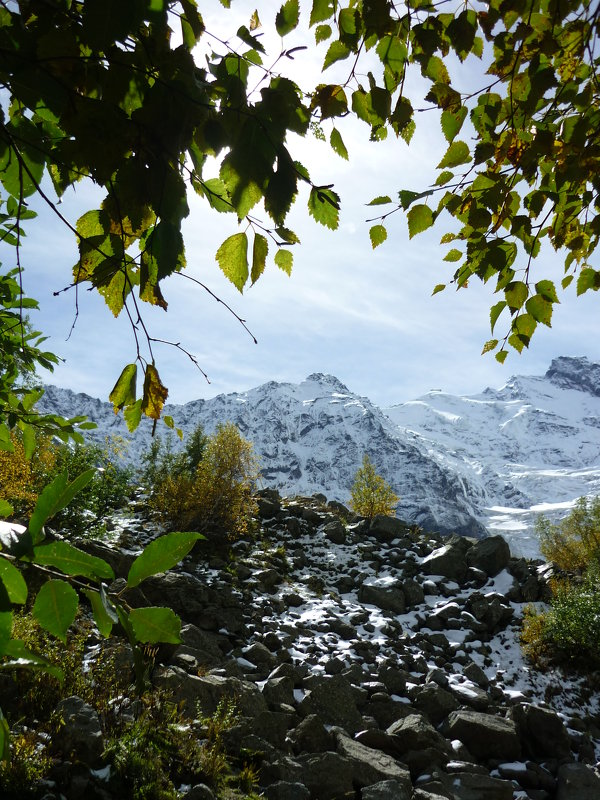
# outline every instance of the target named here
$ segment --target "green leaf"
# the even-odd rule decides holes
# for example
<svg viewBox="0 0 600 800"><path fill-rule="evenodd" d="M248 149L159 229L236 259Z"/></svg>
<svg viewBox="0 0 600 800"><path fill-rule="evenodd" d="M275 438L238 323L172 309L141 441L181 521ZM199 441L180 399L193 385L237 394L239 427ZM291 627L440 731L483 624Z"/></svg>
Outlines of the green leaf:
<svg viewBox="0 0 600 800"><path fill-rule="evenodd" d="M349 155L340 133L335 127L331 130L330 139L330 143L333 150L341 157L346 160L349 160Z"/></svg>
<svg viewBox="0 0 600 800"><path fill-rule="evenodd" d="M299 20L299 4L298 0L287 0L281 7L276 16L275 23L277 33L282 37L289 33L297 27Z"/></svg>
<svg viewBox="0 0 600 800"><path fill-rule="evenodd" d="M85 577L97 580L114 580L114 572L108 563L102 559L85 553L67 542L61 541L56 541L48 544L35 546L33 559L34 563L55 568L68 575Z"/></svg>
<svg viewBox="0 0 600 800"><path fill-rule="evenodd" d="M29 650L24 642L20 640L12 639L3 646L2 655L9 659L0 664L0 670L11 670L16 667L29 669L46 672L58 680L62 682L64 678L63 670L52 664L42 656Z"/></svg>
<svg viewBox="0 0 600 800"><path fill-rule="evenodd" d="M441 124L442 130L447 141L451 144L454 140L456 136L460 131L467 115L467 106L462 106L457 110L446 109L442 111L441 118Z"/></svg>
<svg viewBox="0 0 600 800"><path fill-rule="evenodd" d="M66 633L75 618L78 605L78 595L71 585L65 581L52 579L43 584L38 593L33 608L33 615L42 628L58 638L66 644Z"/></svg>
<svg viewBox="0 0 600 800"><path fill-rule="evenodd" d="M10 516L13 511L13 506L5 500L0 499L0 516Z"/></svg>
<svg viewBox="0 0 600 800"><path fill-rule="evenodd" d="M330 25L319 25L315 31L315 40L316 44L326 40L331 37L332 33L332 29Z"/></svg>
<svg viewBox="0 0 600 800"><path fill-rule="evenodd" d="M387 239L387 230L382 224L378 224L371 227L369 233L370 238L373 250Z"/></svg>
<svg viewBox="0 0 600 800"><path fill-rule="evenodd" d="M221 269L226 276L241 293L249 277L248 256L248 239L245 231L231 236L222 243L216 254L216 259Z"/></svg>
<svg viewBox="0 0 600 800"><path fill-rule="evenodd" d="M444 170L437 177L434 185L439 186L445 185L446 183L454 177L454 173L448 170Z"/></svg>
<svg viewBox="0 0 600 800"><path fill-rule="evenodd" d="M496 348L499 343L500 342L496 339L490 339L485 343L481 353L482 355Z"/></svg>
<svg viewBox="0 0 600 800"><path fill-rule="evenodd" d="M293 264L293 255L290 250L283 249L279 249L276 253L274 259L276 265L289 276L291 275Z"/></svg>
<svg viewBox="0 0 600 800"><path fill-rule="evenodd" d="M506 301L511 311L519 310L525 303L530 293L526 284L520 281L513 281L507 285L504 291Z"/></svg>
<svg viewBox="0 0 600 800"><path fill-rule="evenodd" d="M463 257L463 253L459 250L453 247L446 255L443 260L449 262L454 262L459 261Z"/></svg>
<svg viewBox="0 0 600 800"><path fill-rule="evenodd" d="M589 290L597 291L600 287L600 271L597 271L591 268L585 268L581 269L577 282L577 297Z"/></svg>
<svg viewBox="0 0 600 800"><path fill-rule="evenodd" d="M251 276L251 283L254 284L262 274L265 268L268 251L268 243L266 237L260 234L255 234L253 245L253 252Z"/></svg>
<svg viewBox="0 0 600 800"><path fill-rule="evenodd" d="M111 633L113 625L118 619L117 615L106 595L102 587L100 591L96 591L89 589L83 589L84 593L88 598L90 602L98 630L103 637L108 638Z"/></svg>
<svg viewBox="0 0 600 800"><path fill-rule="evenodd" d="M17 604L23 604L26 602L28 591L26 583L21 572L11 561L0 555L0 580L3 584L6 590L10 603Z"/></svg>
<svg viewBox="0 0 600 800"><path fill-rule="evenodd" d="M379 205L388 204L392 203L391 197L387 196L378 196L372 200L366 205L370 206L374 206Z"/></svg>
<svg viewBox="0 0 600 800"><path fill-rule="evenodd" d="M122 371L118 379L109 396L109 400L113 403L115 414L125 406L135 402L136 398L137 365L134 363L126 366Z"/></svg>
<svg viewBox="0 0 600 800"><path fill-rule="evenodd" d="M534 295L527 300L526 305L526 310L536 322L540 322L546 326L551 327L551 321L553 309L553 304L540 295Z"/></svg>
<svg viewBox="0 0 600 800"><path fill-rule="evenodd" d="M300 240L296 234L292 231L284 227L278 227L274 230L280 239L291 245L295 244L300 243Z"/></svg>
<svg viewBox="0 0 600 800"><path fill-rule="evenodd" d="M333 230L337 229L339 222L339 218L340 198L334 191L327 187L313 187L310 193L308 203L309 212L317 222Z"/></svg>
<svg viewBox="0 0 600 800"><path fill-rule="evenodd" d="M205 538L202 534L191 532L172 532L159 537L148 544L140 556L135 559L129 571L127 582L129 587L135 587L149 576L169 570L183 559L190 551L197 541Z"/></svg>
<svg viewBox="0 0 600 800"><path fill-rule="evenodd" d="M434 288L432 292L432 296L433 296L442 291L446 288L446 284L437 284Z"/></svg>
<svg viewBox="0 0 600 800"><path fill-rule="evenodd" d="M499 363L503 364L506 359L508 353L506 350L502 350L495 354L496 359Z"/></svg>
<svg viewBox="0 0 600 800"><path fill-rule="evenodd" d="M93 468L84 472L69 484L67 472L60 473L49 485L47 485L39 496L29 522L28 530L34 544L41 540L40 536L42 528L46 521L67 506L70 501L92 480L97 473L97 469Z"/></svg>
<svg viewBox="0 0 600 800"><path fill-rule="evenodd" d="M407 215L409 238L413 238L417 234L425 230L433 225L434 221L433 213L430 207L424 204L418 204L413 206L408 210Z"/></svg>
<svg viewBox="0 0 600 800"><path fill-rule="evenodd" d="M347 45L338 40L334 40L329 47L324 60L322 71L324 71L337 61L346 59L350 54L350 50Z"/></svg>
<svg viewBox="0 0 600 800"><path fill-rule="evenodd" d="M123 415L129 431L132 432L136 430L140 423L142 414L141 408L142 406L142 397L134 403L124 409Z"/></svg>
<svg viewBox="0 0 600 800"><path fill-rule="evenodd" d="M437 166L438 169L446 167L453 168L462 164L468 163L471 159L469 148L465 142L461 141L457 141L452 143L446 152L443 158Z"/></svg>
<svg viewBox="0 0 600 800"><path fill-rule="evenodd" d="M490 318L491 332L493 333L496 323L502 311L507 307L507 303L504 299L493 305L490 311Z"/></svg>
<svg viewBox="0 0 600 800"><path fill-rule="evenodd" d="M170 608L156 607L144 607L131 610L129 614L129 620L136 638L140 643L169 643L176 644L180 643L181 620Z"/></svg>
<svg viewBox="0 0 600 800"><path fill-rule="evenodd" d="M310 25L311 27L317 23L326 21L333 15L333 0L313 0L310 18Z"/></svg>
<svg viewBox="0 0 600 800"><path fill-rule="evenodd" d="M551 303L559 303L559 301L554 283L550 280L543 280L536 283L535 286L536 292Z"/></svg>

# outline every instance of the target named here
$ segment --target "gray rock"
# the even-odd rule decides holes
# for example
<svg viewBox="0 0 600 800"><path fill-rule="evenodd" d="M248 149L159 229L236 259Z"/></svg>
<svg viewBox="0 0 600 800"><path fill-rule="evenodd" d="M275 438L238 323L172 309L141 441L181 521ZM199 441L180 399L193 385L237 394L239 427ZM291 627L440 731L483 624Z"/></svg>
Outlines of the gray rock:
<svg viewBox="0 0 600 800"><path fill-rule="evenodd" d="M453 711L457 710L460 705L459 701L448 691L434 683L430 683L418 688L411 697L414 706L420 711L436 726L440 724Z"/></svg>
<svg viewBox="0 0 600 800"><path fill-rule="evenodd" d="M323 529L323 533L328 540L334 544L343 544L346 540L346 531L344 526L338 519L325 525Z"/></svg>
<svg viewBox="0 0 600 800"><path fill-rule="evenodd" d="M600 778L595 770L585 764L579 763L569 763L561 766L558 772L558 780L556 796L556 800L597 800L600 796Z"/></svg>
<svg viewBox="0 0 600 800"><path fill-rule="evenodd" d="M515 723L511 720L475 711L461 709L451 713L444 728L444 734L450 739L459 739L476 758L484 760L489 759L499 759L509 761L519 759L521 752L521 746Z"/></svg>
<svg viewBox="0 0 600 800"><path fill-rule="evenodd" d="M439 790L443 792L442 796L446 796L454 800L513 800L513 786L512 782L491 777L487 774L478 772L460 772L449 775L437 774L437 780L430 783L425 782L421 788L426 789L430 786L434 791Z"/></svg>
<svg viewBox="0 0 600 800"><path fill-rule="evenodd" d="M213 715L220 701L224 698L234 698L237 707L243 716L255 717L267 710L267 702L255 684L232 677L226 677L208 674L202 677L188 674L176 666L157 669L154 676L155 685L170 691L175 702L183 704L184 712L193 719L200 715Z"/></svg>
<svg viewBox="0 0 600 800"><path fill-rule="evenodd" d="M362 800L411 800L412 794L412 790L407 790L406 787L397 781L392 779L379 782L363 789L361 795Z"/></svg>
<svg viewBox="0 0 600 800"><path fill-rule="evenodd" d="M332 750L334 746L333 738L325 728L321 719L315 714L311 714L303 720L287 735L295 753L311 753L324 752L328 750Z"/></svg>
<svg viewBox="0 0 600 800"><path fill-rule="evenodd" d="M94 765L102 755L104 745L100 721L96 710L79 697L74 695L61 700L57 705L56 710L57 718L64 722L53 737L53 743L62 751L64 758L71 758L74 753L77 760L90 765Z"/></svg>
<svg viewBox="0 0 600 800"><path fill-rule="evenodd" d="M515 723L520 737L524 752L534 758L552 757L560 759L570 755L571 750L568 733L562 720L553 710L533 705L516 705L511 710L511 716Z"/></svg>
<svg viewBox="0 0 600 800"><path fill-rule="evenodd" d="M278 781L266 787L263 794L266 800L309 800L310 796L310 792L304 784L298 782Z"/></svg>
<svg viewBox="0 0 600 800"><path fill-rule="evenodd" d="M462 547L454 543L450 543L435 550L429 555L425 557L421 563L421 570L424 574L435 575L440 575L461 582L465 576L467 570L467 566L464 553Z"/></svg>
<svg viewBox="0 0 600 800"><path fill-rule="evenodd" d="M480 540L468 550L466 556L468 565L484 571L488 576L493 577L509 565L510 557L510 549L508 544L502 536L498 535L494 536L490 536Z"/></svg>
<svg viewBox="0 0 600 800"><path fill-rule="evenodd" d="M406 609L406 605L404 593L399 582L396 582L392 585L382 586L367 584L363 583L358 592L358 599L361 603L374 605L383 610L390 611L396 614L404 613Z"/></svg>
<svg viewBox="0 0 600 800"><path fill-rule="evenodd" d="M309 790L311 797L320 800L333 800L341 797L347 793L354 793L353 780L353 766L351 762L336 752L326 752L317 754L304 754L298 757L298 761L302 768L302 782Z"/></svg>
<svg viewBox="0 0 600 800"><path fill-rule="evenodd" d="M342 674L329 677L317 677L311 681L310 689L298 706L298 710L301 716L307 716L311 714L317 714L325 724L338 725L346 730L352 735L363 727L362 717L357 708L354 689Z"/></svg>
<svg viewBox="0 0 600 800"><path fill-rule="evenodd" d="M198 784L194 786L187 792L183 795L182 800L214 800L215 796L211 789L206 784Z"/></svg>
<svg viewBox="0 0 600 800"><path fill-rule="evenodd" d="M420 714L412 714L394 723L387 729L386 733L394 738L398 753L403 753L410 750L416 750L428 748L434 748L444 753L449 751L449 745L441 734Z"/></svg>
<svg viewBox="0 0 600 800"><path fill-rule="evenodd" d="M395 539L408 533L410 529L405 522L395 517L379 514L372 519L369 529L369 534L382 543L388 543Z"/></svg>
<svg viewBox="0 0 600 800"><path fill-rule="evenodd" d="M412 784L408 770L395 759L384 753L366 746L352 739L342 729L336 729L332 732L335 738L337 752L347 761L351 764L351 770L353 777L353 785L363 787L386 780L395 780L400 784L409 797L412 790Z"/></svg>
<svg viewBox="0 0 600 800"><path fill-rule="evenodd" d="M281 677L268 679L263 687L263 695L270 705L278 705L282 703L292 705L294 701L294 682L290 677L282 676Z"/></svg>

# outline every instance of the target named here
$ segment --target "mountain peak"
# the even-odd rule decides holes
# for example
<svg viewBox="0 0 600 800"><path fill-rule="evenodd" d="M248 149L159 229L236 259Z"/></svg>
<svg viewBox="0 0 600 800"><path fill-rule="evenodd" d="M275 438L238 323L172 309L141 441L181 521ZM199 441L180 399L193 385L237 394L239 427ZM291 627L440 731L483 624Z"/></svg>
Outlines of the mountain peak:
<svg viewBox="0 0 600 800"><path fill-rule="evenodd" d="M311 373L305 380L305 382L312 382L320 384L320 385L341 393L350 394L349 389L336 377L330 374L316 373Z"/></svg>
<svg viewBox="0 0 600 800"><path fill-rule="evenodd" d="M553 359L546 373L545 377L554 385L564 389L571 389L585 392L596 397L600 397L600 364L590 361L585 357L569 357L563 356Z"/></svg>

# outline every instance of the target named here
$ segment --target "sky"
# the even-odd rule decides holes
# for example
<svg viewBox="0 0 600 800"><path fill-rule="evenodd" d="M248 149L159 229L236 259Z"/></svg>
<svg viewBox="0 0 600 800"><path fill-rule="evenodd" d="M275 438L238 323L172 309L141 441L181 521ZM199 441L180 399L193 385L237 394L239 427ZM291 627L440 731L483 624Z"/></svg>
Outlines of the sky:
<svg viewBox="0 0 600 800"><path fill-rule="evenodd" d="M314 222L306 210L307 194L300 194L287 225L299 235L302 244L294 246L294 267L290 278L270 262L261 280L241 295L220 272L214 256L222 240L241 229L232 215L220 215L206 209L201 200L190 195L191 212L184 229L189 275L202 281L243 319L258 341L256 345L235 317L199 287L177 275L162 283L169 310L144 309L144 320L154 337L177 342L194 354L210 382L175 348L157 344L155 354L161 379L169 388L169 402L180 403L234 391L244 391L269 380L298 382L314 371L337 376L348 388L383 407L413 399L433 388L464 395L505 384L513 374L543 374L554 356L570 355L599 360L597 294L577 298L572 284L555 310L552 330L540 327L523 356L511 351L503 366L491 354L481 355L482 346L489 337L489 307L499 299L490 287L474 282L459 293L451 288L432 297L433 286L451 280L453 265L442 262L446 249L438 243L448 226L442 217L435 227L409 241L405 218L398 212L387 221L389 240L373 251L369 240L367 219L376 216L377 209L366 205L373 197L407 188L422 190L432 183L445 146L436 115L417 114L417 132L410 146L390 135L384 143L369 142L369 127L350 119L338 124L350 154L349 163L340 158L326 144L312 137L292 141L292 153L308 168L315 184L332 184L342 198L341 227L334 233ZM75 291L53 295L68 284L77 253L75 240L48 208L35 204L40 216L29 225L22 255L25 292L39 300L41 308L31 321L50 338L46 345L65 360L46 381L106 399L123 366L135 359L135 343L126 318L115 319L98 296L80 288L77 298L79 312L75 320ZM318 76L325 49L314 46L312 35L299 31L286 38L285 46L310 45L287 65L300 83L323 82ZM234 31L248 21L255 5L239 2L233 14L216 7L203 14L208 31ZM64 196L59 210L72 222L102 198L95 188L84 185ZM562 278L561 255L549 251L536 260L536 278ZM266 27L278 5L269 2L259 7ZM0 254L4 268L14 261L14 253L7 247ZM465 86L472 85L477 76L466 71ZM334 70L324 78L335 81Z"/></svg>

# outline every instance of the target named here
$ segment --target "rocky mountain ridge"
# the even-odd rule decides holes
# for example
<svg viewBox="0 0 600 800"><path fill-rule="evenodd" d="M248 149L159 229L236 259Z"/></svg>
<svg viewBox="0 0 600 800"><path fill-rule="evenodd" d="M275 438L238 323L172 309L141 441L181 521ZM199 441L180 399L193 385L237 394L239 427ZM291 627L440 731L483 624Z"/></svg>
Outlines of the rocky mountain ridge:
<svg viewBox="0 0 600 800"><path fill-rule="evenodd" d="M479 395L461 397L435 390L414 401L383 410L348 389L336 377L315 373L299 384L270 382L246 392L229 394L165 408L186 434L200 422L209 433L219 422L232 421L253 444L261 460L264 484L286 493L310 494L321 491L342 502L347 502L354 475L365 452L401 498L397 515L426 529L480 536L486 529L506 535L516 553L537 555L537 541L532 529L538 512L564 516L579 496L600 493L600 365L583 358L555 358L544 376L516 376L499 389L487 389ZM121 417L113 414L111 404L49 385L40 408L68 416L83 413L99 424L94 436L103 443L107 434L118 434L130 441L130 462L139 464L140 452L149 445L149 424L143 424L133 438L129 435Z"/></svg>
<svg viewBox="0 0 600 800"><path fill-rule="evenodd" d="M126 590L125 577L141 543L156 536L155 525L142 516L112 522L114 543L80 542L85 549L110 561L118 578L109 588L132 605L167 605L183 618L182 644L159 649L151 679L179 703L195 728L198 713L213 714L223 699L234 697L240 716L223 735L224 748L233 757L250 752L257 769L257 794L270 800L598 800L600 781L595 765L600 754L600 696L590 680L572 678L554 669L539 674L524 661L517 643L524 604L546 598L548 574L544 565L512 557L503 537L446 539L420 532L393 518L344 522L338 504L328 504L325 497L282 499L274 490L264 490L259 501L260 534L234 543L234 562L203 552L203 542L177 569L146 579L139 588ZM125 796L119 778L103 758L103 731L94 709L71 697L62 710L68 723L64 732L73 764L59 767L47 788L46 800L81 797L109 800ZM179 788L181 800L216 800L218 791L193 782Z"/></svg>

